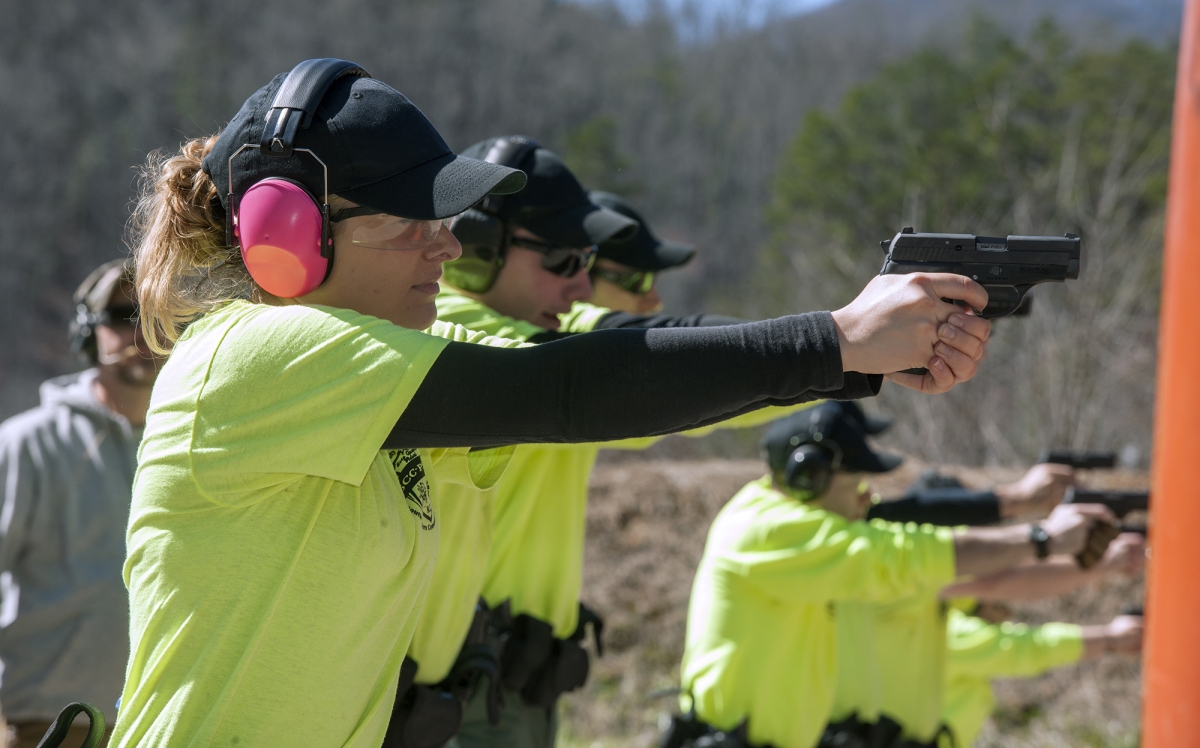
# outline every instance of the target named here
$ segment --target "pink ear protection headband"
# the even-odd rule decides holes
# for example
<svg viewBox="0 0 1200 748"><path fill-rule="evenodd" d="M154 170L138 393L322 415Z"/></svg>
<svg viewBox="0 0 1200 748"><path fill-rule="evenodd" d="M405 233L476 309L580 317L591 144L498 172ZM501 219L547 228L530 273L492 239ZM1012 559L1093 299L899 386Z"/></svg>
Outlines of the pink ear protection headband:
<svg viewBox="0 0 1200 748"><path fill-rule="evenodd" d="M307 127L321 99L337 79L348 74L370 77L364 69L352 62L327 58L304 61L295 67L281 85L267 117L260 144L243 144L229 159L227 242L239 246L244 263L253 280L265 291L277 297L293 298L312 292L328 277L333 261L327 166L312 150L293 146L298 130ZM304 185L284 177L269 177L252 184L235 204L233 190L233 159L248 149L256 149L263 155L279 158L292 158L297 153L305 153L320 164L324 175L324 200L320 203Z"/></svg>

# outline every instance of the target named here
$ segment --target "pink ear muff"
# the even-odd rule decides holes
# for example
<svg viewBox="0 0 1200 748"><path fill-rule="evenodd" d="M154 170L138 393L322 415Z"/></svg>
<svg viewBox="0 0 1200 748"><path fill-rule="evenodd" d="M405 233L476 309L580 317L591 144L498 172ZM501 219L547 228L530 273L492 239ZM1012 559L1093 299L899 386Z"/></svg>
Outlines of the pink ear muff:
<svg viewBox="0 0 1200 748"><path fill-rule="evenodd" d="M235 233L239 238L243 260L253 280L267 292L278 297L293 298L309 293L318 287L326 276L329 260L321 255L322 225L321 209L310 194L300 186L285 179L269 178L255 184L246 191L239 204L236 218Z"/></svg>

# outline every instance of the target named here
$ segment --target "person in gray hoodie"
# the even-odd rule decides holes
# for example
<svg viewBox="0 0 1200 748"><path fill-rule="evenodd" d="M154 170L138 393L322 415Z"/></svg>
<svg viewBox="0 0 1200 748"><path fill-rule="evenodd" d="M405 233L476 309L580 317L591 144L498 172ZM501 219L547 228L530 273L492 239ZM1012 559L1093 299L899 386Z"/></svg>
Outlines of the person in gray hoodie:
<svg viewBox="0 0 1200 748"><path fill-rule="evenodd" d="M152 387L162 360L151 355L137 326L132 263L115 259L92 272L75 293L76 316L71 325L72 348L92 365L85 371L52 379L40 386L41 405L0 423L0 661L3 665L0 702L7 724L8 747L35 746L64 704L81 700L101 707L112 725L128 659L128 600L122 572L136 456Z"/></svg>

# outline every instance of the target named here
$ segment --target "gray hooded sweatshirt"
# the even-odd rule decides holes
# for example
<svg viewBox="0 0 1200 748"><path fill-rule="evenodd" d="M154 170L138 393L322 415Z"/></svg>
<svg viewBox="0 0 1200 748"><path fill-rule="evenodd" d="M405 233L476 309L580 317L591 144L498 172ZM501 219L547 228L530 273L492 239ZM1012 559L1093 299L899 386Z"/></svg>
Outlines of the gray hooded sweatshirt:
<svg viewBox="0 0 1200 748"><path fill-rule="evenodd" d="M122 689L129 648L128 598L122 575L133 478L141 429L132 429L126 419L96 402L90 386L97 374L95 369L46 381L41 388L41 405L0 424L0 478L3 482L0 507L0 660L3 664L0 704L6 718L13 722L50 720L70 701L85 701L102 708L111 722Z"/></svg>

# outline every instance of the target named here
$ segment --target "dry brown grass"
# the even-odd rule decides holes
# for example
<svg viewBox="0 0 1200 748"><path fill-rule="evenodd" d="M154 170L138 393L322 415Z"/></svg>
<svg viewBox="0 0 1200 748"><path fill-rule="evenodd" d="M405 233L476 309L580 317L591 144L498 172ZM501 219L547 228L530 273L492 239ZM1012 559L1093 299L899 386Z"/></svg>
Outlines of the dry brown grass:
<svg viewBox="0 0 1200 748"><path fill-rule="evenodd" d="M657 739L661 724L676 707L674 697L648 699L650 692L676 687L691 583L712 517L741 486L765 473L761 462L753 460L653 461L602 463L593 473L583 598L606 617L606 654L595 661L588 686L563 700L563 743L569 746L649 746ZM1131 746L1136 744L1141 671L1137 663L1113 658L1057 671L1039 678L998 683L998 712L977 746ZM1015 607L1015 618L1030 622L1057 620L1084 623L1104 623L1129 604L1141 604L1142 583L1138 580L1085 588L1061 599ZM1145 473L1098 471L1081 478L1095 486L1136 488L1146 486ZM1018 477L1020 470L948 468L969 485L984 486ZM896 494L925 467L912 460L875 484L884 495Z"/></svg>

